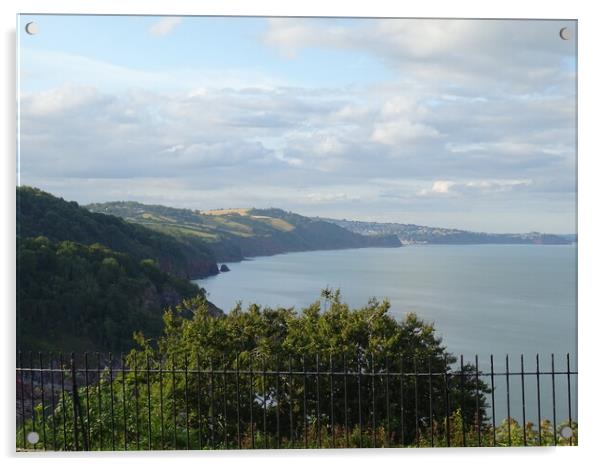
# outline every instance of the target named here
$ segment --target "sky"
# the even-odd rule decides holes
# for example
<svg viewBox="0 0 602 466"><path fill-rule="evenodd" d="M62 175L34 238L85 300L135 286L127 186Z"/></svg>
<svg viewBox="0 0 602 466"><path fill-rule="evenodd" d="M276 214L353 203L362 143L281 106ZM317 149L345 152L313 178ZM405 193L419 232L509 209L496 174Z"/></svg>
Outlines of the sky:
<svg viewBox="0 0 602 466"><path fill-rule="evenodd" d="M200 17L21 15L18 19L19 184L34 186L79 203L127 200L204 210L237 207L278 207L306 215L373 221L410 223L493 232L524 232L575 233L576 209L576 25L573 21ZM23 27L32 20L38 24L38 34L28 36ZM558 32L567 26L574 38L562 41Z"/></svg>

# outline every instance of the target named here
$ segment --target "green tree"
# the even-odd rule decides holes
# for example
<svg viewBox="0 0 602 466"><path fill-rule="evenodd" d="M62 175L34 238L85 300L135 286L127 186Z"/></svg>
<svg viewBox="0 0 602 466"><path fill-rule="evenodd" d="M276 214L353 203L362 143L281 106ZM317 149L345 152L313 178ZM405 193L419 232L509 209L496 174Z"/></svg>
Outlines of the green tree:
<svg viewBox="0 0 602 466"><path fill-rule="evenodd" d="M45 237L31 238L17 238L17 339L20 350L111 350L116 351L129 350L133 345L132 336L135 331L142 329L150 336L157 336L161 333L163 309L181 299L198 295L204 297L204 290L187 280L162 272L153 259L138 261L128 254L116 252L98 243L87 246L71 241L54 242Z"/></svg>
<svg viewBox="0 0 602 466"><path fill-rule="evenodd" d="M487 386L471 365L465 365L461 376L451 370L457 359L447 352L432 326L411 313L399 322L388 314L389 303L373 300L355 311L342 302L339 291L325 290L320 300L300 311L289 308L263 308L252 304L244 311L240 305L226 315L214 317L204 296L189 299L165 312L163 334L155 339L136 333L137 347L121 360L109 360L99 380L80 390L79 447L90 429L90 449L255 448L269 447L442 446L470 446L493 445L493 428L485 415ZM55 410L36 408L38 428L43 418L47 427L66 424L66 431L48 429L46 442L54 448L74 448L73 398L68 392L64 402L60 396ZM512 445L522 444L523 430L514 420L509 420ZM495 445L509 445L506 424L497 425ZM539 444L539 430L530 424L525 427L528 446ZM542 445L553 443L553 432L548 421L542 423ZM33 428L29 421L19 432ZM567 443L556 435L560 445ZM66 381L71 376L65 367Z"/></svg>

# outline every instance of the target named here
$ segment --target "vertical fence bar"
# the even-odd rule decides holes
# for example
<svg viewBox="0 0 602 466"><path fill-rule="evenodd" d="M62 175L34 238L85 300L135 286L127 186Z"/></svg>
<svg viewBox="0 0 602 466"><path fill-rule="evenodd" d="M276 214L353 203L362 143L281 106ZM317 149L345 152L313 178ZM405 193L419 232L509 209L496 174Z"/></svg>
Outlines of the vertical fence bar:
<svg viewBox="0 0 602 466"><path fill-rule="evenodd" d="M249 407L251 435L251 446L253 450L255 447L255 434L254 427L253 410L255 394L254 395L254 390L253 364L252 355L250 352L249 357Z"/></svg>
<svg viewBox="0 0 602 466"><path fill-rule="evenodd" d="M572 421L572 417L571 394L571 388L570 359L569 352L566 356L567 368L567 391L568 407L569 425L572 430L573 428ZM569 445L572 446L573 442L573 435L569 439Z"/></svg>
<svg viewBox="0 0 602 466"><path fill-rule="evenodd" d="M348 412L348 376L347 371L348 373L346 354L343 354L343 369L344 373L343 377L344 399L344 423L345 445L348 449L350 445L349 433Z"/></svg>
<svg viewBox="0 0 602 466"><path fill-rule="evenodd" d="M462 446L466 448L466 436L465 417L464 400L465 396L464 383L465 376L464 375L464 358L462 354L460 357L460 408L461 418L462 440Z"/></svg>
<svg viewBox="0 0 602 466"><path fill-rule="evenodd" d="M49 353L50 382L51 384L51 398L52 420L52 424L53 440L52 444L54 452L58 449L56 441L57 439L56 412L55 390L54 379L54 362L53 353ZM24 421L24 414L23 419ZM100 413L100 407L99 410Z"/></svg>
<svg viewBox="0 0 602 466"><path fill-rule="evenodd" d="M173 436L173 449L177 451L177 416L176 387L176 360L175 353L172 357L172 365L171 369L172 383L172 404Z"/></svg>
<svg viewBox="0 0 602 466"><path fill-rule="evenodd" d="M44 377L43 362L42 353L40 352L38 353L40 372L40 384L41 406L41 422L42 432L43 450L46 451L47 449L46 426L46 413L45 400Z"/></svg>
<svg viewBox="0 0 602 466"><path fill-rule="evenodd" d="M103 433L102 410L101 382L101 356L99 352L96 353L97 365L97 386L96 384L97 392L97 405L98 409L99 429L99 451L103 451Z"/></svg>
<svg viewBox="0 0 602 466"><path fill-rule="evenodd" d="M67 412L66 405L65 391L64 374L64 363L62 351L59 355L59 363L61 378L60 376L61 386L61 390L62 412L63 436L63 447L66 452L67 449L67 439L66 416L66 410Z"/></svg>
<svg viewBox="0 0 602 466"><path fill-rule="evenodd" d="M110 406L111 412L111 450L115 451L115 392L113 388L113 354L109 352L109 389L111 396L111 408Z"/></svg>
<svg viewBox="0 0 602 466"><path fill-rule="evenodd" d="M228 426L228 411L227 388L228 384L227 380L226 371L226 358L225 354L222 354L222 383L223 381L222 390L222 396L224 404L222 408L222 415L224 419L224 444L226 451L229 447Z"/></svg>
<svg viewBox="0 0 602 466"><path fill-rule="evenodd" d="M508 442L508 446L512 446L511 427L511 419L510 396L509 372L509 357L506 353L505 363L506 393L507 415L507 426Z"/></svg>
<svg viewBox="0 0 602 466"><path fill-rule="evenodd" d="M197 389L196 393L197 397L197 406L198 430L197 432L199 449L203 449L202 424L202 418L203 418L201 406L201 369L200 356L198 352L196 354L196 379ZM238 360L238 354L237 356L237 362Z"/></svg>
<svg viewBox="0 0 602 466"><path fill-rule="evenodd" d="M276 362L276 387L275 391L276 423L276 444L277 450L281 448L280 416L281 406L281 369L280 358L278 355Z"/></svg>
<svg viewBox="0 0 602 466"><path fill-rule="evenodd" d="M334 373L332 353L330 353L329 356L330 381L330 416L331 436L332 448L336 448L336 441L335 422L334 399Z"/></svg>
<svg viewBox="0 0 602 466"><path fill-rule="evenodd" d="M433 398L432 383L432 367L431 358L429 355L428 362L428 382L429 394L428 392L429 398L429 417L430 439L430 446L434 448L434 434L433 411L433 403L432 396Z"/></svg>
<svg viewBox="0 0 602 466"><path fill-rule="evenodd" d="M420 441L420 437L419 414L419 409L418 386L418 372L417 359L415 355L413 359L414 365L414 398L415 420L415 437L416 445L418 448Z"/></svg>
<svg viewBox="0 0 602 466"><path fill-rule="evenodd" d="M164 357L160 356L158 361L159 389L159 405L160 427L160 434L161 450L165 450L165 434L164 413L163 390L163 358Z"/></svg>
<svg viewBox="0 0 602 466"><path fill-rule="evenodd" d="M24 369L22 352L20 350L18 355L19 365L19 371L21 382L20 387L21 409L22 431L22 446L24 449L27 448L27 440L26 435L27 435L25 427L26 422L25 405L25 401L24 386L25 384Z"/></svg>
<svg viewBox="0 0 602 466"><path fill-rule="evenodd" d="M391 439L391 431L390 408L390 396L389 392L390 374L388 357L385 355L385 392L386 414L386 433L385 446L389 447Z"/></svg>
<svg viewBox="0 0 602 466"><path fill-rule="evenodd" d="M400 428L401 432L400 433L400 437L401 445L405 447L405 423L404 416L405 412L404 411L404 375L403 356L400 356Z"/></svg>
<svg viewBox="0 0 602 466"><path fill-rule="evenodd" d="M359 447L362 448L363 446L363 440L362 417L362 413L361 380L361 357L359 348L358 347L357 358L357 370L358 392L358 412L359 434Z"/></svg>
<svg viewBox="0 0 602 466"><path fill-rule="evenodd" d="M89 391L89 377L88 373L89 369L88 362L88 354L86 351L84 354L84 370L85 382L86 404L86 431L87 441L88 445L91 445L90 430L90 409L89 396L90 398Z"/></svg>
<svg viewBox="0 0 602 466"><path fill-rule="evenodd" d="M81 426L82 434L83 447L85 451L90 451L90 445L88 439L86 428L84 424L84 415L81 404L81 401L77 387L76 386L75 397L75 401L77 405L77 410L79 418L79 425Z"/></svg>
<svg viewBox="0 0 602 466"><path fill-rule="evenodd" d="M147 432L148 440L147 444L148 450L153 450L152 436L151 403L151 397L150 374L151 369L150 362L150 356L147 352L146 359L146 381L147 403L147 417L148 415L147 424Z"/></svg>
<svg viewBox="0 0 602 466"><path fill-rule="evenodd" d="M262 391L263 423L263 443L264 449L268 449L267 417L267 407L266 374L266 370L265 355L262 358Z"/></svg>
<svg viewBox="0 0 602 466"><path fill-rule="evenodd" d="M302 364L303 374L303 415L304 437L304 446L307 450L308 446L308 429L307 408L307 388L306 383L307 379L306 362L306 358L303 354Z"/></svg>
<svg viewBox="0 0 602 466"><path fill-rule="evenodd" d="M290 433L289 431L290 439L290 444L291 448L295 446L295 433L294 429L293 406L293 400L294 396L293 385L292 357L290 355L289 358L288 366L289 372L289 425Z"/></svg>
<svg viewBox="0 0 602 466"><path fill-rule="evenodd" d="M88 437L86 433L86 429L84 423L84 414L82 409L80 396L79 391L76 385L75 396L75 401L77 406L77 410L79 421L79 426L81 427L82 435L83 447L86 452L90 450L89 442L88 441ZM75 371L75 376L77 373Z"/></svg>
<svg viewBox="0 0 602 466"><path fill-rule="evenodd" d="M36 425L35 404L35 394L34 390L35 386L34 379L34 367L33 352L29 351L29 362L30 386L31 410L32 431L37 431ZM38 448L35 443L31 445L35 451Z"/></svg>
<svg viewBox="0 0 602 466"><path fill-rule="evenodd" d="M41 400L41 421L43 438L43 448L45 452L48 447L47 443L46 426L46 414L45 397L44 376L43 361L43 357L41 352L38 353L39 358L40 376ZM54 384L52 378L52 367L51 370L51 385L52 411L51 415L54 423L54 415L55 417L54 408Z"/></svg>
<svg viewBox="0 0 602 466"><path fill-rule="evenodd" d="M237 428L237 443L238 449L242 449L241 440L241 428L240 405L240 400L241 402L240 393L240 382L239 359L239 355L237 352L236 357L236 394L237 402L236 406ZM199 409L199 417L200 415L200 407Z"/></svg>
<svg viewBox="0 0 602 466"><path fill-rule="evenodd" d="M536 354L536 373L537 395L537 403L538 425L538 445L540 446L542 445L541 416L541 412L540 389L540 377L539 358L539 354Z"/></svg>
<svg viewBox="0 0 602 466"><path fill-rule="evenodd" d="M495 400L495 396L494 373L494 365L493 356L491 353L490 358L490 379L491 387L492 409L492 446L496 446L496 423Z"/></svg>
<svg viewBox="0 0 602 466"><path fill-rule="evenodd" d="M556 401L555 378L555 366L554 355L552 352L551 357L551 367L552 389L552 399L553 421L553 433L554 445L557 446L557 430L556 407Z"/></svg>
<svg viewBox="0 0 602 466"><path fill-rule="evenodd" d="M126 369L125 358L122 352L121 357L122 389L122 399L123 421L124 422L123 429L124 438L123 441L124 450L128 450L127 409L126 380ZM110 365L111 383L111 387L113 383L112 378L112 359ZM112 441L114 445L115 428L112 428ZM111 407L112 413L111 417L114 419L113 408L114 403L112 399Z"/></svg>
<svg viewBox="0 0 602 466"><path fill-rule="evenodd" d="M140 451L140 416L139 397L138 374L138 370L137 353L133 352L133 356L134 386L135 410L136 443L136 449Z"/></svg>
<svg viewBox="0 0 602 466"><path fill-rule="evenodd" d="M480 389L479 385L480 381L479 370L479 366L478 355L475 355L475 372L476 394L476 405L477 427L477 443L480 448L481 444L481 423L480 402Z"/></svg>
<svg viewBox="0 0 602 466"><path fill-rule="evenodd" d="M71 372L72 382L72 402L73 420L74 442L74 447L77 452L79 449L79 439L78 416L78 406L77 385L76 378L75 357L72 351L70 359Z"/></svg>
<svg viewBox="0 0 602 466"><path fill-rule="evenodd" d="M216 425L215 406L215 376L213 364L213 357L211 356L209 361L210 363L210 431L211 449L215 449L215 429Z"/></svg>
<svg viewBox="0 0 602 466"><path fill-rule="evenodd" d="M445 424L446 446L450 447L451 443L450 426L450 409L449 390L449 386L448 363L447 354L445 354L444 359L444 386L445 408Z"/></svg>
<svg viewBox="0 0 602 466"><path fill-rule="evenodd" d="M526 415L525 400L524 377L524 361L523 354L521 354L520 362L521 364L521 380L522 412L523 434L523 445L525 446L527 445L526 426Z"/></svg>
<svg viewBox="0 0 602 466"><path fill-rule="evenodd" d="M190 441L189 418L189 408L188 385L188 358L186 354L184 356L184 393L185 411L186 433L186 449L190 451Z"/></svg>
<svg viewBox="0 0 602 466"><path fill-rule="evenodd" d="M376 448L376 406L375 383L375 374L374 357L372 352L370 357L371 373L371 394L372 402L371 417L372 439L372 448Z"/></svg>
<svg viewBox="0 0 602 466"><path fill-rule="evenodd" d="M318 448L321 448L321 421L320 398L320 371L319 358L319 354L316 354L316 414L317 432L317 436Z"/></svg>
<svg viewBox="0 0 602 466"><path fill-rule="evenodd" d="M229 449L228 419L227 412L227 382L226 363L226 359L224 353L222 356L222 364L223 386L223 423L224 437L225 449Z"/></svg>

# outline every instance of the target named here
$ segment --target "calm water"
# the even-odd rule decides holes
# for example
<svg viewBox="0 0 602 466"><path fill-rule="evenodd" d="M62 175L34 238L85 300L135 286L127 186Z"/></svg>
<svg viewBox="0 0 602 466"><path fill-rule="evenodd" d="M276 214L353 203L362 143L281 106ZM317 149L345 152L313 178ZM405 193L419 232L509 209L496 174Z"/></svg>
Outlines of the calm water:
<svg viewBox="0 0 602 466"><path fill-rule="evenodd" d="M294 306L301 308L319 299L321 289L327 286L341 289L344 300L354 307L364 305L371 296L390 299L392 316L402 318L406 312L416 312L421 318L433 322L449 351L472 360L476 353L488 367L490 353L497 357L495 366L501 369L504 355L509 354L511 370L520 368L519 354L524 353L526 370L535 370L535 354L540 353L541 370L549 370L550 353L556 353L557 367L566 368L566 352L576 361L576 246L500 245L424 245L390 249L379 248L293 253L228 264L232 271L197 282L208 291L209 299L224 310L232 309L239 299L246 305L253 302L270 306ZM520 388L516 379L512 383L512 405L517 404ZM527 378L527 400L533 406L531 378ZM557 397L566 396L565 380L557 386ZM548 396L549 381L544 381L543 397ZM504 380L495 383L505 390ZM532 418L533 410L528 407L528 416ZM560 418L566 411L561 408ZM505 413L505 406L498 408Z"/></svg>

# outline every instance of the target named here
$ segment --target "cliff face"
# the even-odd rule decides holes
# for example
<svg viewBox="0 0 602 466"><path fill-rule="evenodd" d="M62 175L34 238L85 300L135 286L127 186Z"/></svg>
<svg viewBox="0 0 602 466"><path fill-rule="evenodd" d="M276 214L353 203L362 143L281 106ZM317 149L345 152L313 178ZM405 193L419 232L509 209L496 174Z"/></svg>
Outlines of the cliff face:
<svg viewBox="0 0 602 466"><path fill-rule="evenodd" d="M219 273L218 265L214 258L210 260L193 260L189 262L187 272L188 270L188 278L193 279L204 278L209 276L216 275Z"/></svg>
<svg viewBox="0 0 602 466"><path fill-rule="evenodd" d="M398 247L402 246L402 244L397 236L392 234L382 235L369 237L371 238L371 247Z"/></svg>
<svg viewBox="0 0 602 466"><path fill-rule="evenodd" d="M220 273L215 258L206 259L202 258L189 257L180 262L175 262L169 257L163 257L161 256L157 258L157 262L160 269L165 272L181 278L192 280L205 278Z"/></svg>

